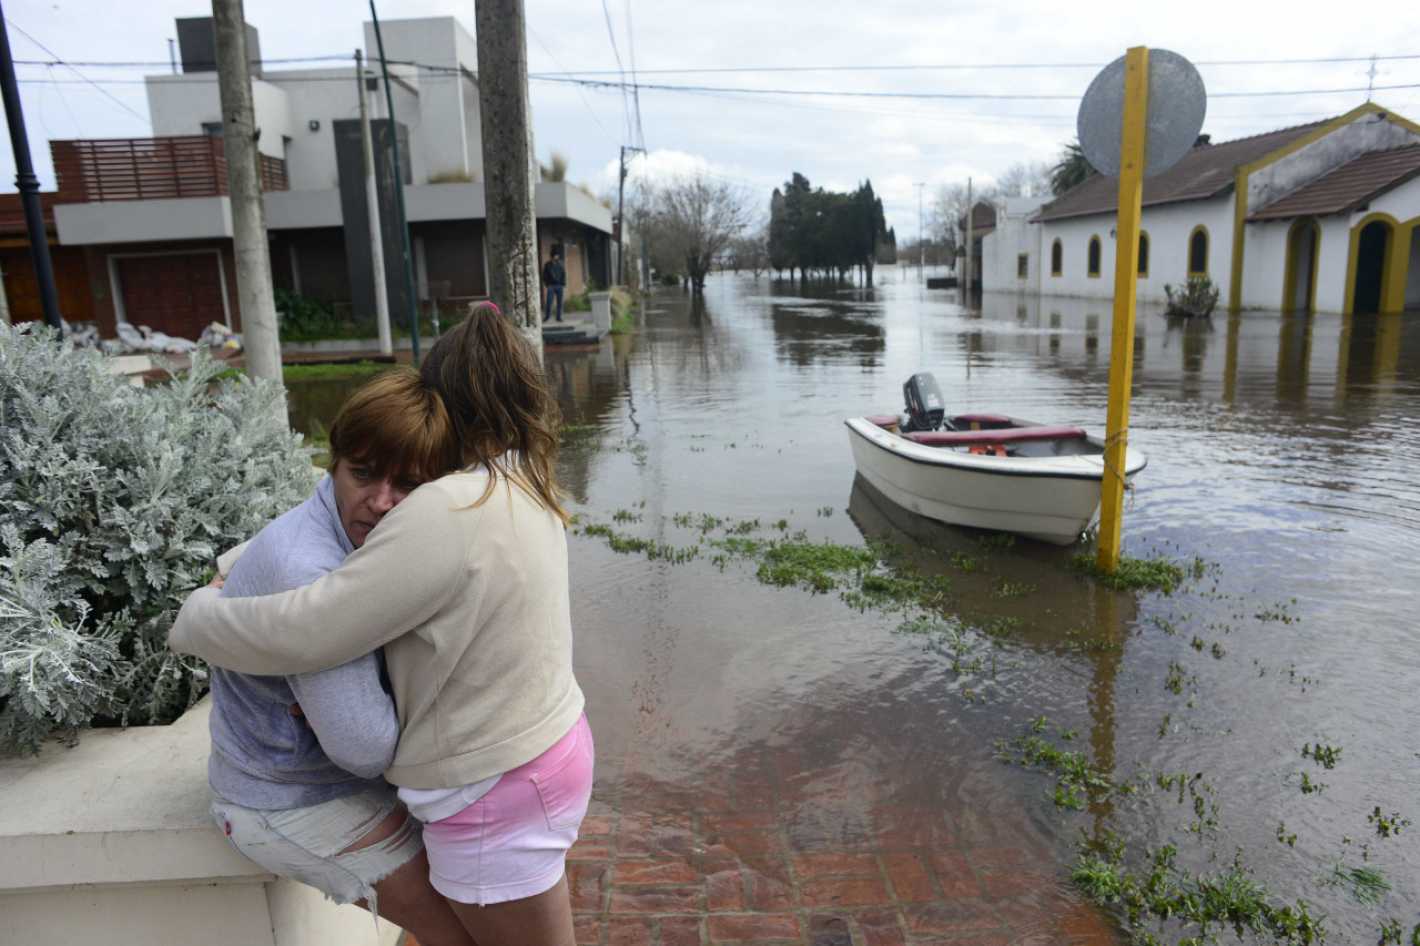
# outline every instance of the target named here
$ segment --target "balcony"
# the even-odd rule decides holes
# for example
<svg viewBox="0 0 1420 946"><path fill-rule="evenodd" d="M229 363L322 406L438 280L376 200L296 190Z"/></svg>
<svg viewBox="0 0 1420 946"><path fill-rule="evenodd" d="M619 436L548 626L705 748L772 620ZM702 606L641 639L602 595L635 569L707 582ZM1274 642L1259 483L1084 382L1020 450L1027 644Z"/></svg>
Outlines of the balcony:
<svg viewBox="0 0 1420 946"><path fill-rule="evenodd" d="M197 135L132 139L58 140L50 142L57 183L56 203L76 203L214 197L228 195L227 166L222 137ZM283 191L288 189L286 166L282 159L260 155L261 186L263 191Z"/></svg>

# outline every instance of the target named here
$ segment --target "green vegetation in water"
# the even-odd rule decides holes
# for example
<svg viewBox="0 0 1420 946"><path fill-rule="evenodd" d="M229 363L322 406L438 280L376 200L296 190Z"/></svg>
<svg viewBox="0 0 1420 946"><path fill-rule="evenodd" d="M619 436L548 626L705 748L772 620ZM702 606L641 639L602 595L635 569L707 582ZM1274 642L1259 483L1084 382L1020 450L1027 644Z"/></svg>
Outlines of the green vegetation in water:
<svg viewBox="0 0 1420 946"><path fill-rule="evenodd" d="M1051 773L1057 778L1052 798L1057 808L1082 811L1088 801L1099 801L1114 791L1115 786L1108 774L1093 766L1083 752L1061 748L1042 735L1048 722L1044 716L1031 720L1029 733L1010 741L997 743L998 757L1031 768L1041 768Z"/></svg>
<svg viewBox="0 0 1420 946"><path fill-rule="evenodd" d="M979 536L976 540L977 544L985 550L996 551L1002 551L1009 550L1015 547L1017 543L1017 536L1011 533L1001 532L997 532Z"/></svg>
<svg viewBox="0 0 1420 946"><path fill-rule="evenodd" d="M612 516L613 521L620 523L629 523L640 522L642 519L642 515L633 511L625 509L617 509Z"/></svg>
<svg viewBox="0 0 1420 946"><path fill-rule="evenodd" d="M1312 781L1308 773L1304 771L1300 775L1300 792L1305 795L1316 794L1321 794L1327 787L1325 783Z"/></svg>
<svg viewBox="0 0 1420 946"><path fill-rule="evenodd" d="M1179 946L1194 946L1219 942L1216 934L1231 929L1240 939L1249 934L1290 946L1309 946L1326 940L1322 917L1313 914L1314 907L1302 899L1293 904L1282 903L1251 875L1238 856L1227 870L1209 874L1193 874L1177 866L1177 847L1170 845L1145 851L1148 871L1133 871L1124 864L1124 844L1109 834L1103 840L1086 844L1071 874L1073 883L1096 904L1119 909L1136 944L1159 946L1161 941L1154 933L1168 923L1189 934L1178 940Z"/></svg>
<svg viewBox="0 0 1420 946"><path fill-rule="evenodd" d="M701 549L700 545L685 547L678 547L657 541L622 534L605 525L592 523L582 526L579 530L581 534L604 538L611 549L620 554L643 554L651 561L663 560L675 564L684 564L697 558Z"/></svg>
<svg viewBox="0 0 1420 946"><path fill-rule="evenodd" d="M1391 889L1390 883L1378 869L1369 866L1353 867L1337 864L1325 882L1346 889L1359 904L1372 905L1379 903Z"/></svg>
<svg viewBox="0 0 1420 946"><path fill-rule="evenodd" d="M1207 564L1199 557L1188 563L1180 563L1168 557L1140 558L1121 556L1116 569L1113 573L1100 570L1094 553L1086 552L1075 555L1072 559L1072 565L1076 570L1088 575L1108 587L1122 591L1143 591L1152 590L1170 594L1190 578L1200 578L1207 572Z"/></svg>
<svg viewBox="0 0 1420 946"><path fill-rule="evenodd" d="M1303 758L1310 758L1325 769L1330 770L1335 768L1339 761L1342 751L1341 747L1329 746L1319 742L1314 745L1308 744L1303 747L1301 754Z"/></svg>
<svg viewBox="0 0 1420 946"><path fill-rule="evenodd" d="M836 589L847 576L861 576L877 564L877 556L871 549L826 543L784 542L771 545L763 554L757 577L764 583L781 587L796 586L817 593L825 593Z"/></svg>
<svg viewBox="0 0 1420 946"><path fill-rule="evenodd" d="M1384 814L1380 806L1376 806L1371 813L1367 815L1367 820L1376 830L1378 837L1385 838L1399 835L1405 827L1409 826L1413 823L1398 812L1393 812L1388 816Z"/></svg>
<svg viewBox="0 0 1420 946"><path fill-rule="evenodd" d="M601 433L601 428L593 424L565 424L559 428L559 444L563 449L580 447L595 442Z"/></svg>
<svg viewBox="0 0 1420 946"><path fill-rule="evenodd" d="M1285 822L1279 822L1276 833L1276 837L1279 843L1283 843L1290 847L1295 847L1297 839L1297 833L1288 831Z"/></svg>
<svg viewBox="0 0 1420 946"><path fill-rule="evenodd" d="M347 380L373 377L391 369L396 365L386 362L361 361L352 363L303 363L283 365L283 378L285 382Z"/></svg>
<svg viewBox="0 0 1420 946"><path fill-rule="evenodd" d="M997 579L993 586L992 593L995 598L1015 598L1027 596L1036 590L1036 585L1022 582L1015 582L1003 577Z"/></svg>

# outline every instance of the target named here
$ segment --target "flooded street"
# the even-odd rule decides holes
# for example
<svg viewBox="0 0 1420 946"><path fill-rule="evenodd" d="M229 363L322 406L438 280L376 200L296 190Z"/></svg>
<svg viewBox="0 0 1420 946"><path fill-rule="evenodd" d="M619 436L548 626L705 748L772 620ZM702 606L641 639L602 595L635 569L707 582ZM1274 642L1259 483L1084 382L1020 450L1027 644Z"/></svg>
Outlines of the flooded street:
<svg viewBox="0 0 1420 946"><path fill-rule="evenodd" d="M1203 562L1173 595L1109 591L1071 566L1072 549L997 540L907 515L856 478L843 419L902 409L901 383L918 369L934 372L952 413L991 411L1104 433L1111 311L1107 302L988 295L977 312L887 266L874 289L809 287L726 275L712 278L702 302L668 290L648 298L638 334L608 338L597 351L546 353L568 433L559 471L580 523L570 542L577 670L598 742L598 784L572 875L582 940L595 943L760 940L816 944L1112 942L1111 927L1070 882L1080 839L1115 832L1135 868L1149 846L1176 844L1180 868L1211 875L1241 862L1278 903L1307 899L1335 942L1376 943L1383 920L1420 921L1420 829L1397 830L1420 813L1415 591L1420 580L1420 319L1246 314L1183 325L1143 307L1138 317L1131 443L1150 457L1125 505L1125 554ZM951 587L931 628L889 608L762 582L753 559L724 553L727 536L766 541L803 532L809 541L888 544L917 572ZM1009 743L1032 733L1075 752L1134 791L1060 805L1055 774L1014 763ZM306 429L334 412L340 397L292 385L293 414ZM1365 867L1391 887L1372 904L1350 870ZM696 553L651 556L608 535Z"/></svg>

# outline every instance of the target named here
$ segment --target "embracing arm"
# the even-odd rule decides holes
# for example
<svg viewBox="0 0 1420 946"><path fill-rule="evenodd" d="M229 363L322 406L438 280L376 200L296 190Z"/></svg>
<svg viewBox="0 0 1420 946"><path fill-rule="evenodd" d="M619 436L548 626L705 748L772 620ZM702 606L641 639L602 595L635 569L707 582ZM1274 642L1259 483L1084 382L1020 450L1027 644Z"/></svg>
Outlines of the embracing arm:
<svg viewBox="0 0 1420 946"><path fill-rule="evenodd" d="M375 778L393 763L399 736L399 724L393 699L384 690L380 681L381 661L378 653L371 653L343 665L317 673L296 675L287 678L305 719L314 732L327 756L338 766L362 778Z"/></svg>
<svg viewBox="0 0 1420 946"><path fill-rule="evenodd" d="M193 654L223 668L254 674L285 675L328 669L359 657L421 625L437 612L466 578L469 518L481 510L455 510L447 493L428 483L390 512L370 534L367 542L333 571L303 588L264 597L224 598L212 587L191 592L170 632L168 645L176 652Z"/></svg>

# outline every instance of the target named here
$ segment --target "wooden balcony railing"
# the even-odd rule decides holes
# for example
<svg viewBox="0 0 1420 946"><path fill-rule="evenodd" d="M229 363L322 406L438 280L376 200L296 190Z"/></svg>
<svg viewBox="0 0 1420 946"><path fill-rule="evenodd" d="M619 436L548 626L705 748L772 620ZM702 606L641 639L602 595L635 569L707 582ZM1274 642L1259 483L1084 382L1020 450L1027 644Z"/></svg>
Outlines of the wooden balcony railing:
<svg viewBox="0 0 1420 946"><path fill-rule="evenodd" d="M222 137L197 135L134 139L55 140L50 143L60 203L220 196L228 194L227 169ZM261 186L264 191L289 189L284 160L260 155Z"/></svg>

